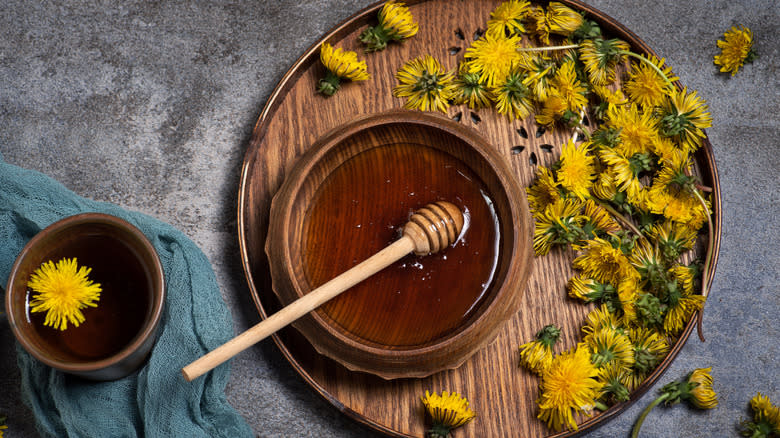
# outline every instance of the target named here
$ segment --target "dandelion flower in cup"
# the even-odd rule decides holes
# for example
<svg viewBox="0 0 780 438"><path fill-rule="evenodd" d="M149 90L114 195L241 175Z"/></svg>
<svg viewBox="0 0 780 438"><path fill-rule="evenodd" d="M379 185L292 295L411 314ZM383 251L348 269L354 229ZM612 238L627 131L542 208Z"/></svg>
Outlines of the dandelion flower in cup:
<svg viewBox="0 0 780 438"><path fill-rule="evenodd" d="M366 45L366 52L380 51L386 48L387 44L392 41L401 41L409 38L413 36L418 32L419 28L407 6L403 3L397 2L390 0L385 3L378 13L378 19L379 23L375 27L370 27L361 33L359 40Z"/></svg>
<svg viewBox="0 0 780 438"><path fill-rule="evenodd" d="M440 63L429 54L409 60L395 75L400 84L393 89L393 96L406 99L405 108L410 109L417 109L423 111L438 111L445 112L449 106L449 100L454 98L456 92L452 73L446 72Z"/></svg>
<svg viewBox="0 0 780 438"><path fill-rule="evenodd" d="M33 272L27 284L34 293L30 302L31 313L46 312L44 325L53 327L60 330L66 330L69 323L77 326L85 320L82 310L88 307L96 307L102 291L101 285L92 281L87 278L92 269L85 266L78 267L76 258L64 258L55 263L51 261L46 262Z"/></svg>
<svg viewBox="0 0 780 438"><path fill-rule="evenodd" d="M523 22L530 11L530 3L525 0L509 0L502 3L490 14L490 18L487 23L487 32L502 36L517 36L525 33L525 28Z"/></svg>
<svg viewBox="0 0 780 438"><path fill-rule="evenodd" d="M320 52L320 60L327 70L326 76L319 81L317 91L327 96L331 96L337 92L340 88L340 83L342 79L354 81L362 81L370 78L365 61L359 61L355 52L349 51L345 51L340 48L335 48L327 43L323 43Z"/></svg>
<svg viewBox="0 0 780 438"><path fill-rule="evenodd" d="M536 334L536 339L520 346L520 365L541 376L547 368L551 365L553 358L552 348L559 338L561 331L554 325L551 324L546 326Z"/></svg>
<svg viewBox="0 0 780 438"><path fill-rule="evenodd" d="M780 437L780 407L773 405L771 400L766 396L758 392L750 401L750 406L753 413L753 419L744 421L740 424L741 428L740 434L745 437L756 438L765 438Z"/></svg>
<svg viewBox="0 0 780 438"><path fill-rule="evenodd" d="M755 60L759 56L753 49L753 33L749 28L742 26L739 27L733 26L730 30L726 31L722 40L717 40L717 45L721 50L720 54L714 56L714 64L720 66L720 72L730 72L732 76L736 75L740 67Z"/></svg>
<svg viewBox="0 0 780 438"><path fill-rule="evenodd" d="M447 438L452 430L465 424L472 420L476 415L469 407L469 403L466 398L455 392L450 393L443 391L441 396L435 393L432 394L426 390L425 395L421 399L426 411L432 420L432 428L427 432L426 436L433 438Z"/></svg>
<svg viewBox="0 0 780 438"><path fill-rule="evenodd" d="M490 33L486 33L466 49L464 61L466 67L470 73L480 74L480 81L490 88L495 88L505 81L515 66L524 57L517 51L521 37L505 37L501 35L497 36Z"/></svg>
<svg viewBox="0 0 780 438"><path fill-rule="evenodd" d="M688 374L685 379L679 382L672 382L664 386L661 390L661 395L645 408L638 419L632 431L631 438L638 437L641 426L643 422L651 410L660 403L670 406L684 401L688 401L694 406L701 409L712 409L718 405L717 396L712 387L713 381L711 374L711 368L699 368Z"/></svg>
<svg viewBox="0 0 780 438"><path fill-rule="evenodd" d="M590 362L590 353L587 346L581 344L555 357L551 364L543 374L540 386L540 396L537 400L539 411L537 418L545 421L550 428L559 431L564 428L579 429L574 418L574 413L590 413L594 407L602 385L596 379L599 370Z"/></svg>

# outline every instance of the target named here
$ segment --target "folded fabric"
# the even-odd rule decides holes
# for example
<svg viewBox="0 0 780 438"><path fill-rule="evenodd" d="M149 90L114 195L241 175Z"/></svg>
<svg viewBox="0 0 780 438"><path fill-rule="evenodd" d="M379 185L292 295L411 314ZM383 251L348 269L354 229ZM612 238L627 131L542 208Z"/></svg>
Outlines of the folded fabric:
<svg viewBox="0 0 780 438"><path fill-rule="evenodd" d="M91 382L59 372L39 362L21 348L16 349L22 380L22 396L35 415L38 430L44 437L252 437L252 431L242 417L227 402L224 392L229 376L229 366L225 364L193 382L186 382L179 372L182 367L231 338L233 334L231 316L221 296L209 261L192 241L171 226L143 214L127 211L117 206L80 197L45 175L5 163L0 154L0 283L6 284L14 261L23 247L36 233L57 220L82 212L101 212L119 217L131 223L143 232L156 248L166 273L167 297L158 339L145 366L127 377L111 382Z"/></svg>

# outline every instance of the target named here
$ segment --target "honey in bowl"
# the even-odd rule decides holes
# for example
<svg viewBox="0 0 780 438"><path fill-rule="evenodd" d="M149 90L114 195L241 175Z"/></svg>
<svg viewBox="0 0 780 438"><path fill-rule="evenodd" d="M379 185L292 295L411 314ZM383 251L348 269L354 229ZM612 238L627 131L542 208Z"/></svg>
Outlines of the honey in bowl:
<svg viewBox="0 0 780 438"><path fill-rule="evenodd" d="M431 202L448 200L462 209L467 223L455 244L439 253L422 257L411 254L323 305L319 311L346 332L365 342L401 349L425 345L447 336L476 314L490 289L498 262L500 236L497 217L487 190L480 178L462 161L438 149L415 143L396 143L368 149L349 159L331 173L314 194L303 224L303 267L308 283L315 288L356 265L399 238L403 226L414 211Z"/></svg>
<svg viewBox="0 0 780 438"><path fill-rule="evenodd" d="M44 325L46 312L31 313L28 305L27 316L41 342L45 344L45 349L62 361L75 362L88 362L104 359L118 353L129 344L140 332L151 311L149 305L152 287L152 274L146 269L133 249L121 242L99 233L81 237L78 242L68 246L66 252L52 254L52 261L56 262L62 258L76 258L79 266L90 267L89 279L101 285L102 292L96 307L88 307L82 310L85 320L77 326L69 323L65 331ZM33 292L28 290L26 303L30 302ZM106 248L111 248L110 256L106 256Z"/></svg>

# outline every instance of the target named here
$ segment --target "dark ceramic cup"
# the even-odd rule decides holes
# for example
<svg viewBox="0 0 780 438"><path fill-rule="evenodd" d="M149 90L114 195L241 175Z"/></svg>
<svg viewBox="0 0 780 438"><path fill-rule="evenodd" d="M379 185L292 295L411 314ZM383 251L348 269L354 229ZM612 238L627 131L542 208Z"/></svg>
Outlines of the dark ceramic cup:
<svg viewBox="0 0 780 438"><path fill-rule="evenodd" d="M136 227L118 217L97 213L85 213L63 219L47 227L30 240L17 257L8 280L5 306L10 326L23 348L40 361L58 370L92 380L114 380L125 376L139 368L144 362L155 342L165 299L165 281L161 262L152 244ZM78 265L90 267L89 279L101 285L102 290L97 306L82 309L85 319L78 327L71 324L63 331L43 325L45 312L30 313L29 304L33 292L27 287L31 274L44 263L51 261L55 263L64 258L76 258Z"/></svg>

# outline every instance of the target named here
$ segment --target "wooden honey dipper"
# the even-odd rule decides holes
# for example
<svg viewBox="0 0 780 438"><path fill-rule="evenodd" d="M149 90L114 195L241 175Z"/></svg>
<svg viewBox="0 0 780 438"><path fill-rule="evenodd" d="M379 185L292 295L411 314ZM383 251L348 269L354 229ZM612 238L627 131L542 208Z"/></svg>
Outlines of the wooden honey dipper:
<svg viewBox="0 0 780 438"><path fill-rule="evenodd" d="M262 340L333 298L412 252L420 256L436 253L454 243L462 231L464 224L464 217L459 208L448 202L441 201L429 204L415 212L404 226L401 238L362 262L310 292L221 346L182 368L182 374L187 381L191 381L216 367L247 348Z"/></svg>

